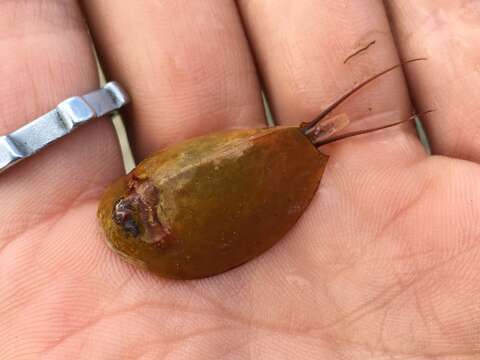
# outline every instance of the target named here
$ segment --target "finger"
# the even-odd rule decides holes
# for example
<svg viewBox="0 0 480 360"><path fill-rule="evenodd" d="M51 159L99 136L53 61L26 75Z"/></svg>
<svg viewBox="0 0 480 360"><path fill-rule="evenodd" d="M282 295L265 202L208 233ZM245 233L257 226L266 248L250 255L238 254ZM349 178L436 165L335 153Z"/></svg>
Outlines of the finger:
<svg viewBox="0 0 480 360"><path fill-rule="evenodd" d="M97 73L89 38L79 9L75 1L19 1L0 1L0 73L2 80L0 84L0 133L5 134L13 130L52 109L61 101L73 95L80 95L98 87ZM15 166L0 176L0 189L2 221L2 237L6 237L54 213L60 213L71 206L74 199L79 202L97 197L104 184L121 173L121 164L116 139L110 124L103 121L95 120L37 155Z"/></svg>
<svg viewBox="0 0 480 360"><path fill-rule="evenodd" d="M406 69L414 101L418 109L434 108L438 110L426 117L426 125L433 152L476 161L480 161L480 143L478 139L480 128L478 121L480 94L478 87L480 81L478 39L480 35L480 5L479 1L446 0L396 1L387 1L399 48L404 59L413 56L424 56L428 58L426 66Z"/></svg>
<svg viewBox="0 0 480 360"><path fill-rule="evenodd" d="M389 28L388 22L381 1L372 0L359 2L346 1L306 0L296 1L294 7L288 0L274 1L254 1L240 0L239 4L269 97L276 119L281 122L296 123L310 120L340 95L346 92L359 82L399 61ZM339 109L344 112L353 120L362 118L361 127L367 128L379 122L391 122L409 118L410 106L407 91L401 71L397 71L384 76L356 94ZM394 133L404 137L411 133L411 127L400 127L368 136L368 139L381 139ZM408 148L411 153L422 152L416 140L409 143ZM348 56L373 41L374 45L350 58ZM352 141L358 145L365 137ZM402 146L398 148L401 154L406 148Z"/></svg>
<svg viewBox="0 0 480 360"><path fill-rule="evenodd" d="M263 110L256 72L234 1L228 0L182 1L144 1L88 0L83 3L95 41L107 72L127 85L134 100L129 117L130 133L137 155L141 158L165 145L188 137L229 127L246 126L256 126L263 123Z"/></svg>

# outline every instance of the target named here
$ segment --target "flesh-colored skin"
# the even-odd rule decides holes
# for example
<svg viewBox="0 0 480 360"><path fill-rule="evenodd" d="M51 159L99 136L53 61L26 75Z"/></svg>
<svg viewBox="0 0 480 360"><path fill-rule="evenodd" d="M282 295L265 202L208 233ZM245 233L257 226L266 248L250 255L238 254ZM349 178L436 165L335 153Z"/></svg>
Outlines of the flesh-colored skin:
<svg viewBox="0 0 480 360"><path fill-rule="evenodd" d="M198 278L218 274L237 266L257 256L278 242L301 216L313 197L321 179L328 157L317 150L297 127L278 127L271 129L237 130L215 134L191 140L164 150L146 159L130 174L118 180L108 189L99 205L99 216L111 247L131 261L142 265L162 276L186 279ZM152 184L157 189L158 201L155 211L162 225L169 234L164 247L152 242L151 235L143 224L141 233L137 236L130 235L118 224L113 221L113 211L118 200L125 197L129 190L129 184L140 182ZM135 213L136 220L142 217Z"/></svg>

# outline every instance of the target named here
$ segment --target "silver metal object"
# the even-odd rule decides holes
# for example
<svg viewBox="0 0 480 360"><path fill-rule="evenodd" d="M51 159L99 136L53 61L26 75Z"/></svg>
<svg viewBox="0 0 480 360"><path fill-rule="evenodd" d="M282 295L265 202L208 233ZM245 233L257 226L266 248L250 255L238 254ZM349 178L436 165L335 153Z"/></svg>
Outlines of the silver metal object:
<svg viewBox="0 0 480 360"><path fill-rule="evenodd" d="M93 119L106 115L119 109L129 102L129 98L127 94L117 82L109 82L103 88L84 95L70 98L62 102L53 110L9 134L0 137L0 172L4 171L15 164L24 159L31 156L46 146L70 133L79 126Z"/></svg>

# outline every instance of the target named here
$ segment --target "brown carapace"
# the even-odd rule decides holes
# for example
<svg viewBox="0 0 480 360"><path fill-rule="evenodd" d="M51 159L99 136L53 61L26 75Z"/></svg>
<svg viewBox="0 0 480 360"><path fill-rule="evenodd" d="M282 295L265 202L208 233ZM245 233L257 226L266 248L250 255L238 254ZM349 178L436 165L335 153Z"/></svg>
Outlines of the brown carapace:
<svg viewBox="0 0 480 360"><path fill-rule="evenodd" d="M336 101L312 121L296 126L280 126L272 128L225 131L189 140L167 148L145 159L130 173L112 184L101 199L98 215L110 246L123 257L146 268L163 277L182 279L200 278L219 274L249 261L274 245L291 229L309 205L318 187L329 157L320 152L317 147L336 140L396 125L403 121L364 131L334 135L349 124L347 115L342 114L329 118L325 117L340 103L362 87L386 73L400 66L396 65L363 82Z"/></svg>

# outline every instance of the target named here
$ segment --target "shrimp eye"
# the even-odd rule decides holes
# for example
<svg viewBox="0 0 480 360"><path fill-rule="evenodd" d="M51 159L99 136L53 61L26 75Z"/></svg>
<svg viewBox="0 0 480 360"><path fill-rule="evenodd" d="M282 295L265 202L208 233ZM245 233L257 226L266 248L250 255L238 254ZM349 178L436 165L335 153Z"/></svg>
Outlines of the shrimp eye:
<svg viewBox="0 0 480 360"><path fill-rule="evenodd" d="M124 230L128 233L134 237L137 237L139 234L140 233L138 224L137 223L133 218L128 218L122 225Z"/></svg>
<svg viewBox="0 0 480 360"><path fill-rule="evenodd" d="M116 224L122 226L123 230L129 234L134 237L138 236L140 232L138 224L134 218L133 214L134 214L135 207L130 199L121 198L115 203L114 208L112 214L113 219Z"/></svg>

